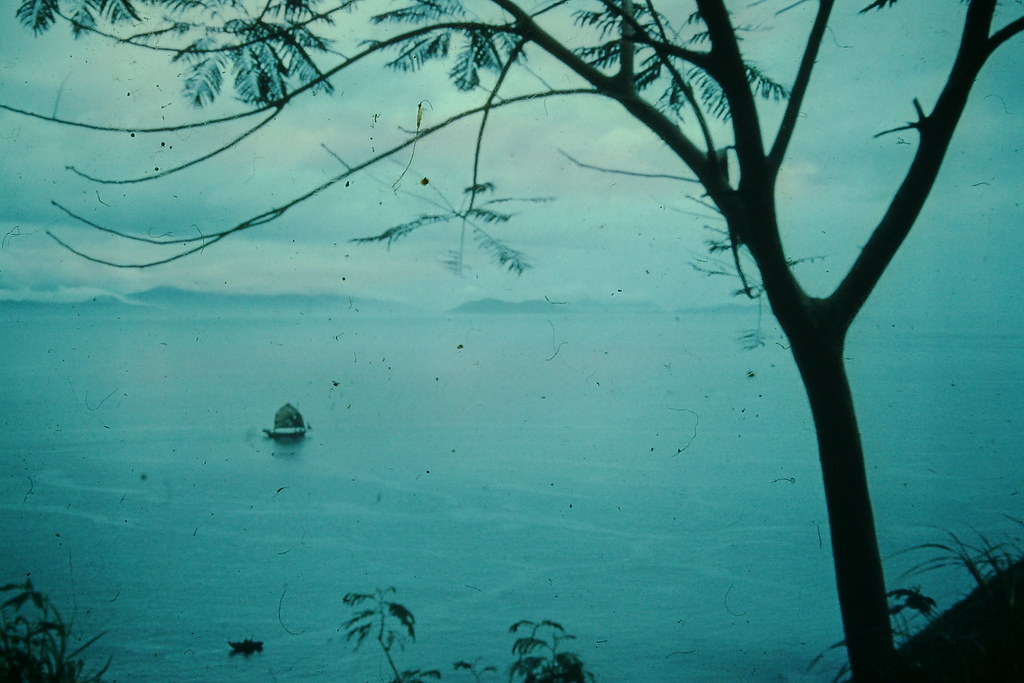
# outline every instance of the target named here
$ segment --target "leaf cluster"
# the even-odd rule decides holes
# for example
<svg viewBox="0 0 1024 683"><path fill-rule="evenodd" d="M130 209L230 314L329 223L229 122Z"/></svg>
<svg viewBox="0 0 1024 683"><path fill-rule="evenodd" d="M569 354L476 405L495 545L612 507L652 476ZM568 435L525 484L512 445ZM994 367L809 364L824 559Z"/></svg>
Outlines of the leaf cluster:
<svg viewBox="0 0 1024 683"><path fill-rule="evenodd" d="M58 683L100 683L109 665L109 661L95 673L85 673L86 664L79 656L104 634L100 634L72 649L70 643L71 629L45 595L34 588L31 580L27 579L24 584L11 583L0 587L0 594L12 594L0 607L0 681L16 681Z"/></svg>
<svg viewBox="0 0 1024 683"><path fill-rule="evenodd" d="M66 14L59 0L22 0L16 12L16 17L22 24L38 35L50 29L59 17L66 18L71 25L73 35L77 37L86 31L94 29L98 26L97 19L115 25L140 21L140 14L131 0L80 0L76 2L66 2L67 8Z"/></svg>
<svg viewBox="0 0 1024 683"><path fill-rule="evenodd" d="M356 640L355 649L359 648L368 637L373 636L381 648L394 675L391 683L422 683L427 679L438 679L442 677L438 670L411 669L400 671L394 661L391 652L396 645L401 646L406 638L415 642L415 617L404 605L387 599L387 596L395 592L393 586L386 589L378 589L373 593L348 593L343 598L343 605L360 610L343 624L348 641Z"/></svg>
<svg viewBox="0 0 1024 683"><path fill-rule="evenodd" d="M367 605L343 624L347 640L355 640L357 650L376 628L381 645L389 649L398 641L405 637L415 642L415 619L411 612L399 603L387 600L386 596L395 592L394 586L386 589L379 589L374 593L348 593L343 598L343 604L351 608Z"/></svg>
<svg viewBox="0 0 1024 683"><path fill-rule="evenodd" d="M656 11L650 3L637 3L631 16L625 16L619 4L604 0L598 0L600 7L596 9L576 10L573 21L581 28L592 30L601 42L594 45L578 47L573 52L589 64L602 70L614 72L621 67L624 41L619 34L627 24L634 33L630 48L639 67L631 76L633 85L638 91L659 90L655 99L657 106L681 119L686 109L694 109L699 103L703 110L715 118L725 121L730 119L730 107L723 91L711 69L710 54L698 51L710 38L699 11L689 14L678 28L669 17ZM752 64L748 62L745 66L747 79L756 95L775 101L789 98L789 90ZM738 35L744 29L737 28Z"/></svg>
<svg viewBox="0 0 1024 683"><path fill-rule="evenodd" d="M522 683L592 683L595 679L578 655L560 648L562 642L575 639L561 624L550 620L535 621L523 620L513 624L508 631L518 635L512 647L512 653L518 657L509 669L509 682L518 681ZM404 637L415 640L415 618L406 607L388 598L396 590L392 587L370 593L347 593L342 600L345 605L359 611L343 624L348 640L355 641L355 650L369 637L375 637L380 645L394 676L390 683L425 683L426 679L437 680L443 677L438 669L408 669L400 671L391 654L394 645ZM453 664L453 671L468 673L478 683L487 675L497 675L499 669L492 665L481 666L478 659L473 661L461 660Z"/></svg>
<svg viewBox="0 0 1024 683"><path fill-rule="evenodd" d="M442 678L441 671L434 669L428 670L412 669L403 671L390 683L424 683L427 679L438 680Z"/></svg>
<svg viewBox="0 0 1024 683"><path fill-rule="evenodd" d="M480 204L461 208L442 206L442 211L421 214L414 219L391 227L378 234L352 239L356 243L385 243L388 248L395 242L426 226L453 223L469 228L478 246L491 254L499 266L508 268L512 273L521 274L530 267L522 253L489 233L483 226L509 222L515 214L499 209L501 205L512 202L544 202L548 198L527 198L523 199L501 197L488 200ZM484 182L465 188L464 192L472 198L495 190L493 183ZM462 252L453 252L445 263L454 270L462 269Z"/></svg>
<svg viewBox="0 0 1024 683"><path fill-rule="evenodd" d="M479 666L479 660L472 662L461 660L453 664L454 671L465 671L469 672L477 683L479 683L484 674L497 674L497 667L491 665Z"/></svg>
<svg viewBox="0 0 1024 683"><path fill-rule="evenodd" d="M316 63L314 55L329 52L330 41L314 33L310 26L314 22L308 15L313 12L312 4L303 0L287 0L270 6L267 12L256 18L233 18L214 30L207 28L203 35L175 54L174 61L183 61L191 66L184 83L184 95L198 108L213 102L220 93L226 76L230 76L237 98L250 105L282 104L294 88L310 85L314 93L330 94L334 90ZM319 20L331 24L330 17L324 16Z"/></svg>
<svg viewBox="0 0 1024 683"><path fill-rule="evenodd" d="M928 617L932 616L937 604L934 599L922 593L919 586L914 586L910 588L900 588L889 591L886 596L895 603L889 609L890 615L895 616L906 610L912 610Z"/></svg>
<svg viewBox="0 0 1024 683"><path fill-rule="evenodd" d="M184 96L197 107L209 106L220 94L224 83L230 80L238 99L247 104L260 106L283 103L296 88L308 85L314 93L329 93L334 90L316 61L317 55L329 54L331 42L317 32L317 28L333 25L332 14L338 7L326 12L317 10L322 0L278 0L265 3L258 14L251 13L243 3L232 0L22 0L16 14L19 21L38 35L50 29L59 18L68 22L75 38L92 31L128 44L171 52L173 61L187 63L183 86ZM121 37L102 31L101 26L113 28L138 25L144 22L159 23L158 28L134 35ZM148 5L166 14L163 22L144 17L142 9ZM171 35L187 42L182 47L163 47L159 41ZM344 9L355 1L349 0L340 6Z"/></svg>
<svg viewBox="0 0 1024 683"><path fill-rule="evenodd" d="M523 59L521 51L515 50L521 39L512 29L475 22L466 21L467 11L459 0L416 0L412 4L375 15L370 19L374 24L401 23L435 27L424 34L416 34L394 42L391 47L398 51L398 56L388 62L386 67L403 72L416 72L430 62L444 60L453 55L453 62L448 74L451 81L459 91L470 91L481 85L480 71L498 73L511 58Z"/></svg>
<svg viewBox="0 0 1024 683"><path fill-rule="evenodd" d="M583 662L577 654L558 650L562 641L576 638L566 633L562 624L549 620L536 621L522 620L510 626L510 633L525 633L515 640L512 651L518 658L509 671L511 679L520 680L524 683L584 683L595 680L593 674L587 671Z"/></svg>

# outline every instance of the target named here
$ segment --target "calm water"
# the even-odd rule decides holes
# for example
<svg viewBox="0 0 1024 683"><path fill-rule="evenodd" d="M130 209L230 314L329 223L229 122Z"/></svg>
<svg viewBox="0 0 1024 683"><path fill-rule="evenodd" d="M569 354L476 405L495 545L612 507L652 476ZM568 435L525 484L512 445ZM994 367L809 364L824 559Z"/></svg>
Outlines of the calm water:
<svg viewBox="0 0 1024 683"><path fill-rule="evenodd" d="M83 634L107 632L92 650L97 661L112 656L111 680L280 681L387 681L382 660L369 644L355 655L343 635L344 593L390 586L417 617L418 641L396 655L402 667L443 668L446 680L471 680L449 669L460 658L506 667L512 660L508 624L523 618L558 620L579 637L572 645L604 681L829 680L836 670L834 653L808 673L810 660L841 638L811 426L790 359L769 328L764 346L745 353L735 338L758 323L756 313L610 313L502 315L395 316L344 308L260 313L219 309L145 309L105 306L2 308L6 335L1 398L0 581L31 577ZM996 333L866 325L859 328L848 353L871 463L881 540L892 585L920 585L947 603L967 586L957 573L901 579L901 572L928 557L896 552L975 528L1000 539L1019 540L1024 468L1021 462L1021 340ZM268 442L259 431L286 400L297 405L314 428L309 439L293 447ZM227 656L227 639L265 640L265 652L249 659Z"/></svg>

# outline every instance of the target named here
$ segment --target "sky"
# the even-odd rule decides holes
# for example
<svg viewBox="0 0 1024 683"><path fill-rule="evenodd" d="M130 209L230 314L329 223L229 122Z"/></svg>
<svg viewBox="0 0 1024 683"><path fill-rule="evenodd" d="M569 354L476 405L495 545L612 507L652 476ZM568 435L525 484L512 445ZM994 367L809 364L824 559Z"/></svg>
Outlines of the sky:
<svg viewBox="0 0 1024 683"><path fill-rule="evenodd" d="M458 204L471 181L476 118L440 133L305 202L281 217L174 263L150 269L119 269L84 261L47 237L47 231L94 255L116 260L154 257L134 243L104 237L61 211L53 202L105 227L141 235L185 235L221 229L293 199L339 172L338 156L351 165L406 139L420 112L425 127L484 100L486 92L456 93L439 66L408 75L382 69L379 62L339 74L333 95L305 96L259 132L227 152L183 172L154 181L127 185L96 184L74 175L67 167L106 177L136 177L198 157L244 131L249 120L204 129L150 134L91 132L0 111L0 299L72 300L103 294L126 295L159 286L240 293L317 293L391 300L439 311L476 299L652 302L669 310L729 303L739 281L705 274L706 241L721 224L700 202L698 188L686 182L603 173L574 164L562 152L590 165L656 174L687 175L685 167L613 103L592 97L550 100L495 111L488 125L478 180L495 183L497 196L545 199L514 204L515 218L490 232L523 254L531 267L520 276L507 272L467 238L463 273L454 274L444 261L463 244L458 223L428 227L391 246L351 243L449 203ZM797 272L810 292L824 295L836 284L884 210L916 147L913 132L874 135L912 120L915 96L928 109L952 60L964 8L960 2L904 1L885 11L858 15L862 2L838 3L779 186L779 212L788 255L808 259ZM1021 205L1024 96L1019 74L1024 42L1019 36L993 56L980 79L927 208L872 301L895 312L922 311L929 315L966 310L998 317L1020 310L1013 238L1024 217ZM0 103L82 122L137 128L183 123L245 109L229 98L199 111L182 97L181 67L161 56L94 37L73 40L64 26L36 38L15 21L13 4L0 24ZM751 27L741 45L746 56L778 81L790 84L815 3L766 0L730 2L737 22ZM510 78L509 92L580 83L535 50L528 55L531 72ZM372 34L358 13L339 21L339 46ZM1001 24L1024 11L1020 0L1002 4ZM771 131L781 108L762 102L765 129ZM563 22L550 27L571 39L577 29Z"/></svg>

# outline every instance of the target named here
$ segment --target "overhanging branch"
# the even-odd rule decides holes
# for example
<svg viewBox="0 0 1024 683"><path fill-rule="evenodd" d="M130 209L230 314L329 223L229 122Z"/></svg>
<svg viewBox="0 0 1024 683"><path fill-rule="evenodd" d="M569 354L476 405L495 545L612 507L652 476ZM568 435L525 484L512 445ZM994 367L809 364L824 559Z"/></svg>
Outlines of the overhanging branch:
<svg viewBox="0 0 1024 683"><path fill-rule="evenodd" d="M456 114L433 126L424 129L407 140L369 158L361 163L349 166L342 172L284 203L240 222L226 229L201 234L194 237L163 240L133 235L102 226L79 216L58 205L65 213L94 229L117 236L161 246L188 244L202 242L198 245L162 258L136 262L120 262L92 256L72 246L48 230L48 235L61 246L75 254L90 261L114 267L140 269L166 264L191 255L231 235L280 218L293 208L309 200L357 173L415 144L420 140L436 133L463 119L484 112L488 106L479 106ZM526 94L506 99L489 105L491 109L552 97L600 94L585 87Z"/></svg>
<svg viewBox="0 0 1024 683"><path fill-rule="evenodd" d="M492 30L509 30L508 26L500 26L478 22L443 22L432 24L401 33L384 40L378 41L328 70L322 72L315 78L290 91L280 99L242 113L184 124L152 127L125 127L90 124L38 113L0 103L0 108L20 115L69 126L102 132L149 133L165 133L199 128L238 120L270 111L270 116L226 143L194 159L152 175L120 179L102 178L69 166L68 170L91 181L103 184L133 184L164 177L189 168L229 150L270 122L293 100L329 81L338 74L370 56L399 44L429 33L448 30L472 30L486 28Z"/></svg>
<svg viewBox="0 0 1024 683"><path fill-rule="evenodd" d="M180 164L146 176L119 179L105 178L94 176L80 170L73 166L66 166L68 170L85 179L101 184L134 184L159 179L190 168L210 159L230 149L261 129L272 121L282 111L282 107L276 107L269 116L213 150Z"/></svg>

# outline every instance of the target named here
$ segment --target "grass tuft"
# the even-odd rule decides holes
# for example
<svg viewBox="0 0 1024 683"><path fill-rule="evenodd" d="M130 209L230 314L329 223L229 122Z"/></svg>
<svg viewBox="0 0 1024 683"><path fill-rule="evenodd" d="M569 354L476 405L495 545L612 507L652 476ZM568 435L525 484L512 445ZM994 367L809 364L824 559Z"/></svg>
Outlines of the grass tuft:
<svg viewBox="0 0 1024 683"><path fill-rule="evenodd" d="M0 586L0 595L10 595L0 606L0 681L22 683L101 683L110 661L95 673L86 673L81 654L104 634L100 634L71 650L71 626L65 622L56 608L45 595L35 589L29 578L23 584L13 583Z"/></svg>
<svg viewBox="0 0 1024 683"><path fill-rule="evenodd" d="M914 568L912 574L953 567L963 568L975 581L975 588L966 597L949 609L939 614L925 613L930 623L916 633L906 638L898 650L901 669L898 681L909 683L1017 683L1024 680L1024 556L1019 548L1009 544L994 544L979 533L977 542L968 542L951 533L948 542L919 545L916 550L937 551L935 556Z"/></svg>

